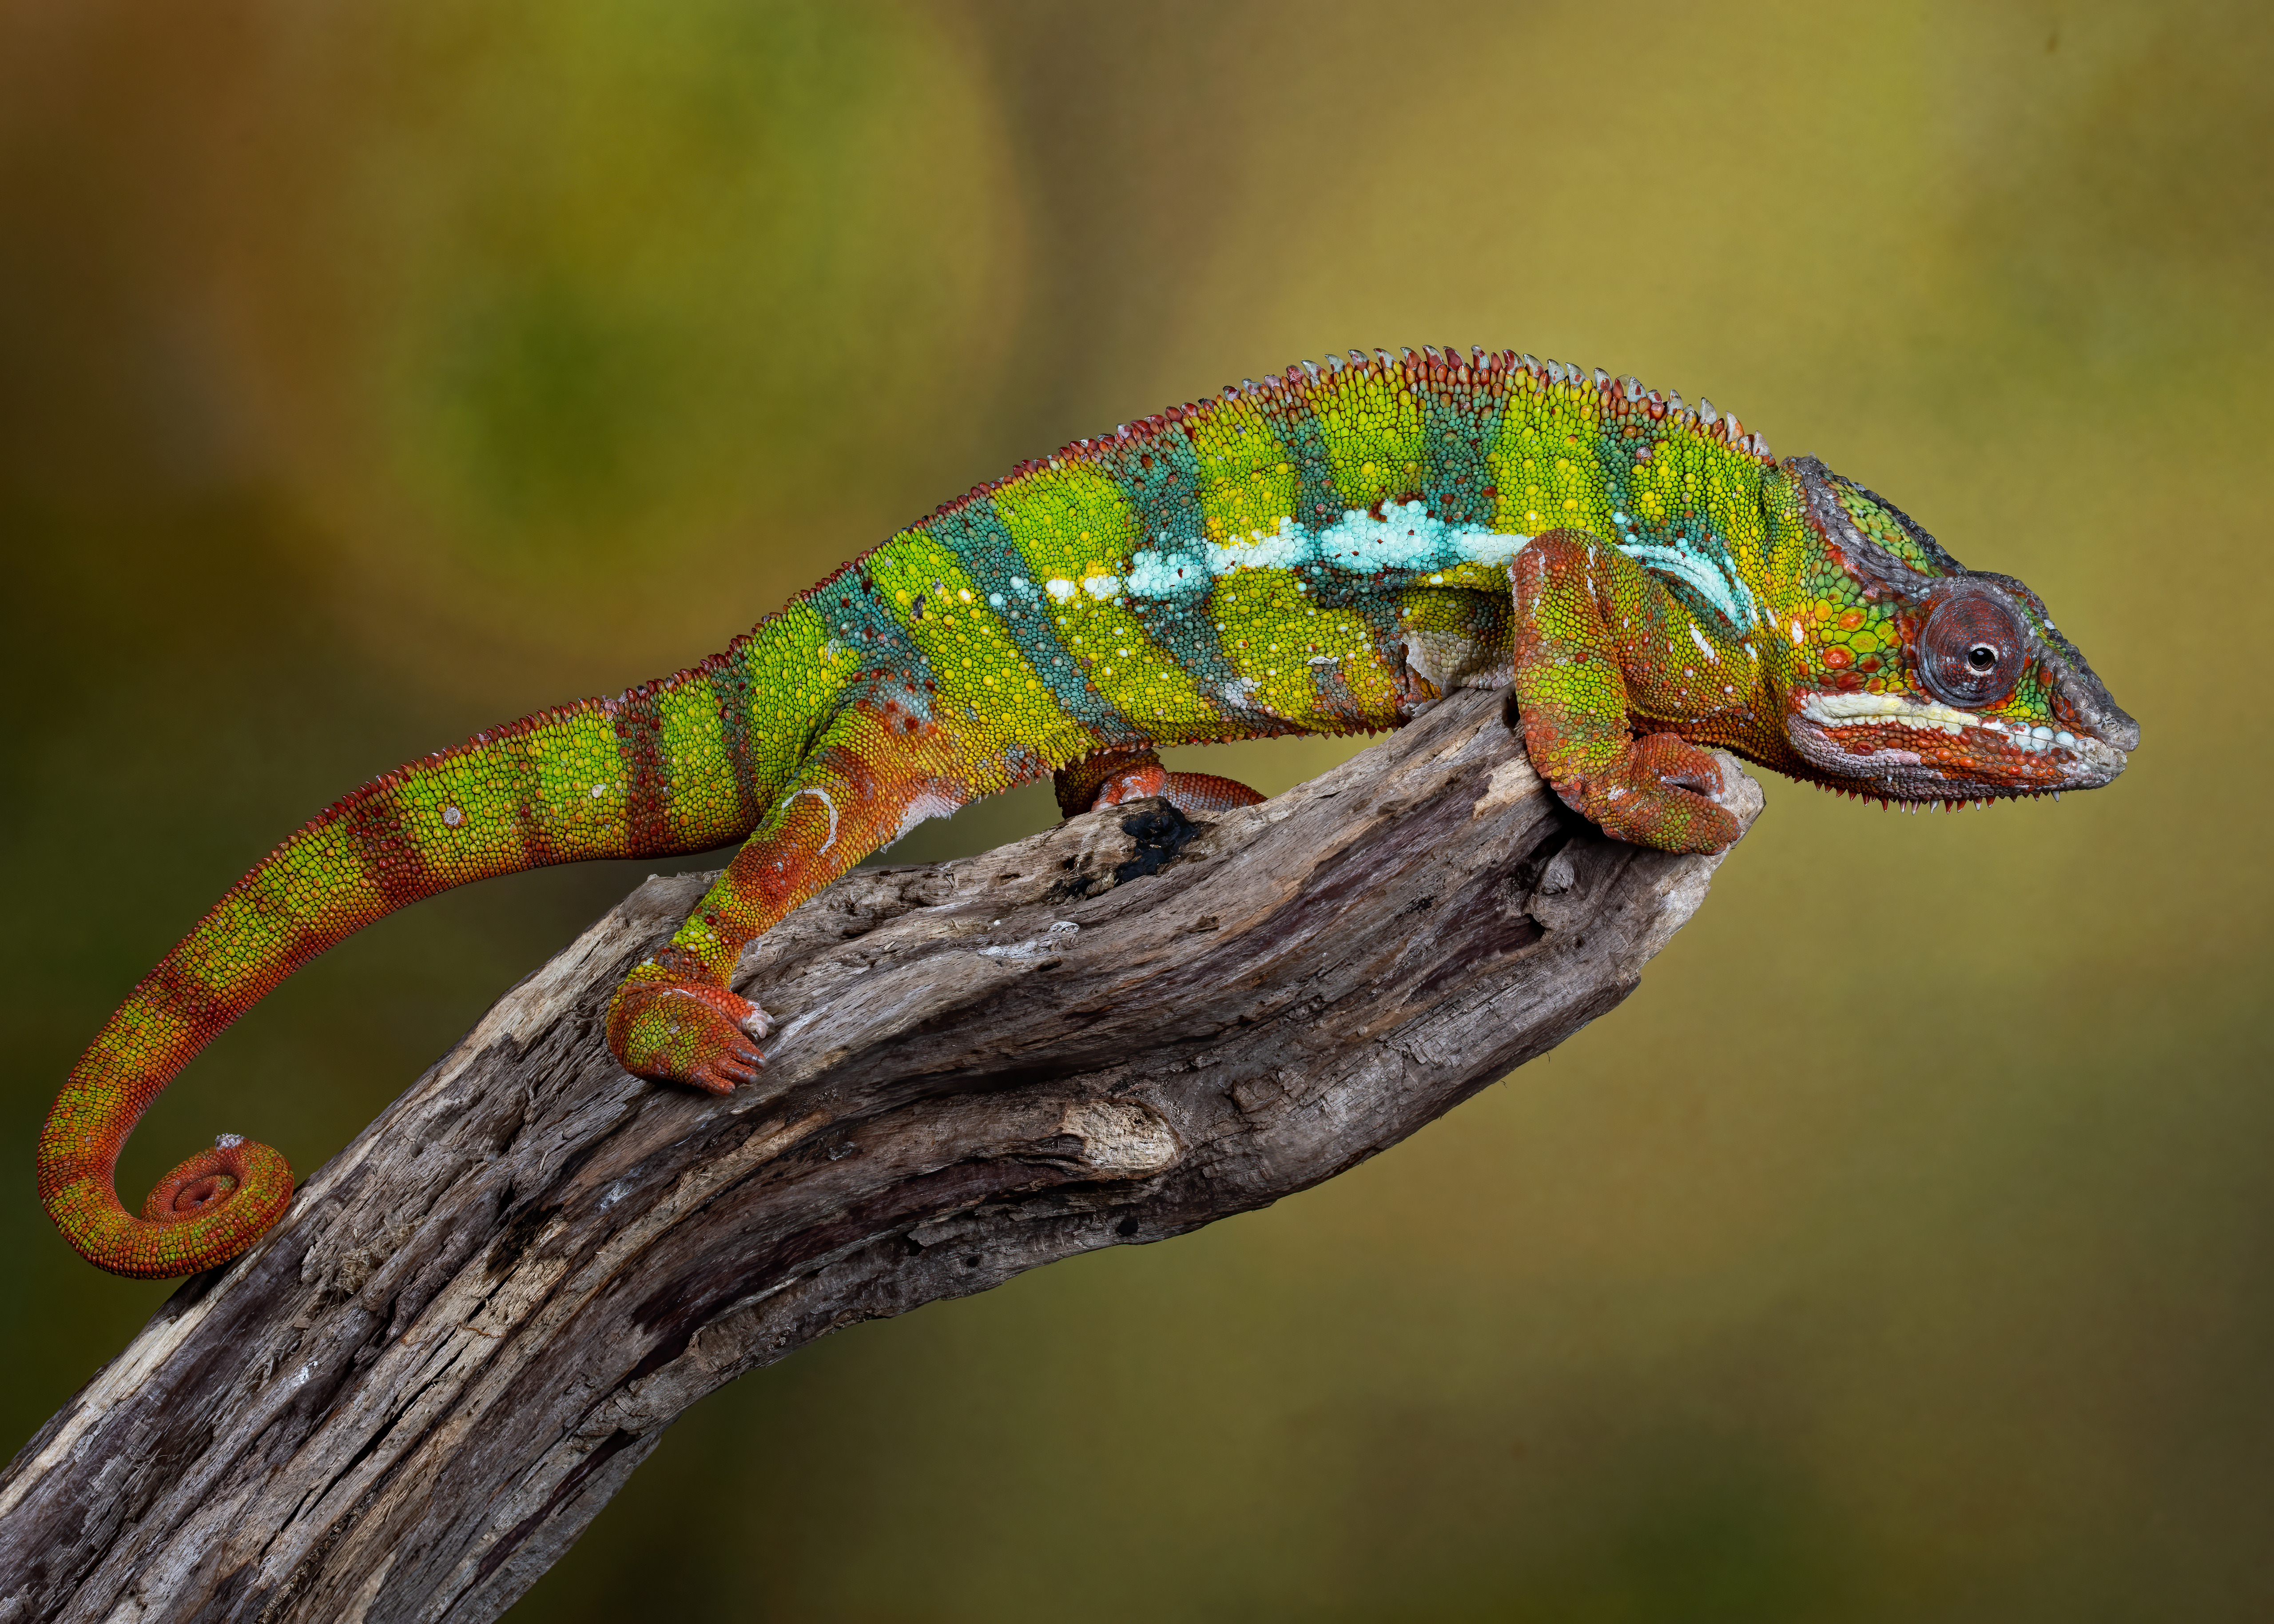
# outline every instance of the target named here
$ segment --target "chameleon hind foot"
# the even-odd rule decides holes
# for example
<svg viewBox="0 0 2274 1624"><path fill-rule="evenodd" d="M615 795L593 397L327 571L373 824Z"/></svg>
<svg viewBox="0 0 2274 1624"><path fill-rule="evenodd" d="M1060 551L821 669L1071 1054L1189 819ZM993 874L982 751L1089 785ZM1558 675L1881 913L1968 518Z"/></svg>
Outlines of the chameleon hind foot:
<svg viewBox="0 0 2274 1624"><path fill-rule="evenodd" d="M1736 817L1718 801L1730 791L1721 764L1712 755L1673 733L1651 733L1635 740L1615 766L1576 780L1553 784L1559 797L1615 838L1672 852L1718 853L1730 846L1743 831Z"/></svg>
<svg viewBox="0 0 2274 1624"><path fill-rule="evenodd" d="M606 1031L609 1047L627 1070L652 1080L680 1082L721 1096L756 1080L765 1062L753 1041L766 1035L770 1019L756 1004L716 983L673 975L658 966L644 966L621 983L610 1005Z"/></svg>
<svg viewBox="0 0 2274 1624"><path fill-rule="evenodd" d="M1168 771L1151 751L1101 754L1059 771L1055 778L1060 808L1067 816L1149 797L1162 797L1187 816L1204 816L1261 803L1267 798L1244 784L1217 775Z"/></svg>
<svg viewBox="0 0 2274 1624"><path fill-rule="evenodd" d="M1162 797L1187 816L1203 816L1259 804L1267 798L1242 783L1216 775L1167 771L1156 763L1150 769L1139 769L1116 775L1102 787L1092 806L1105 807L1153 796Z"/></svg>

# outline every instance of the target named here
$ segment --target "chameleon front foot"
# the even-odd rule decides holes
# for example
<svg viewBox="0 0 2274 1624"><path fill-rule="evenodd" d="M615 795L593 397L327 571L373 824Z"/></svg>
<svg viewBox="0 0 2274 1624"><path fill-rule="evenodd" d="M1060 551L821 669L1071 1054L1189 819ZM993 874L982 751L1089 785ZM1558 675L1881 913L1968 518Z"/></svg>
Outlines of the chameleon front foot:
<svg viewBox="0 0 2274 1624"><path fill-rule="evenodd" d="M1615 766L1553 786L1560 798L1613 838L1666 851L1713 854L1728 850L1743 831L1737 818L1718 801L1729 793L1722 767L1713 756L1672 733L1652 733L1635 740Z"/></svg>
<svg viewBox="0 0 2274 1624"><path fill-rule="evenodd" d="M650 1079L682 1083L721 1096L756 1080L765 1062L754 1042L769 1031L769 1019L757 1004L715 983L666 975L643 976L636 973L620 986L611 1004L606 1027L608 1046L626 1069Z"/></svg>

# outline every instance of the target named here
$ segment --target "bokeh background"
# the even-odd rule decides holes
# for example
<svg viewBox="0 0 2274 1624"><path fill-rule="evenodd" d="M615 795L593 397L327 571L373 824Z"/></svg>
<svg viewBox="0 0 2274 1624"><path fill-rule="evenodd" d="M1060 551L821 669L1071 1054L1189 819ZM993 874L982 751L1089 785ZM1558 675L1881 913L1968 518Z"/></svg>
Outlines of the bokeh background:
<svg viewBox="0 0 2274 1624"><path fill-rule="evenodd" d="M1967 560L2030 581L2145 728L2131 771L2102 793L1953 817L1889 816L1772 780L1767 816L1625 1007L1389 1154L1276 1209L840 1335L704 1403L515 1615L533 1621L672 1615L790 1620L2248 1620L2274 1617L2274 1213L2265 624L2274 579L2266 399L2274 361L2274 14L2261 4L986 4L720 0L5 2L0 4L0 657L6 680L0 1147L0 1439L25 1438L165 1297L79 1265L37 1211L29 1163L45 1103L108 1008L228 883L288 830L360 778L505 717L689 664L850 554L1020 457L1333 347L1509 345L1676 387L1890 494ZM129 1194L219 1128L256 1133L312 1171L525 972L645 872L621 864L498 881L396 917L296 980L176 1085L127 1153ZM983 849L1050 816L1033 789L927 829L901 855ZM1287 743L1209 753L1270 790L1309 777L1340 749Z"/></svg>

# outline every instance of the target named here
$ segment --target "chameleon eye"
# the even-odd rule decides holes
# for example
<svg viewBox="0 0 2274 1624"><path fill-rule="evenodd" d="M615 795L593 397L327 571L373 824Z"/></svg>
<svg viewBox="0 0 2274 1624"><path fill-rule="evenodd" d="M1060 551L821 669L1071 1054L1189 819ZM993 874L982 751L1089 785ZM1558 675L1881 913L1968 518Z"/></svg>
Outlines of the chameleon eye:
<svg viewBox="0 0 2274 1624"><path fill-rule="evenodd" d="M2022 669L2026 637L2018 618L2006 605L1987 594L1970 592L1945 598L1930 614L1917 638L1918 667L1923 684L1937 698L1954 706L1973 709L1995 703L2014 691Z"/></svg>

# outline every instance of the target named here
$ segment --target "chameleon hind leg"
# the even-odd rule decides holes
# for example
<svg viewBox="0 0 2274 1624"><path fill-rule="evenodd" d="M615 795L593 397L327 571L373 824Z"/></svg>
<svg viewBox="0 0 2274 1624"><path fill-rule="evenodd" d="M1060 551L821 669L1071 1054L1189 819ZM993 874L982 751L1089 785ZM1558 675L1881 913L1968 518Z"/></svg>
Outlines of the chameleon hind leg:
<svg viewBox="0 0 2274 1624"><path fill-rule="evenodd" d="M1150 749L1103 751L1058 771L1053 779L1061 814L1069 817L1088 810L1148 797L1161 796L1188 816L1203 816L1260 803L1266 798L1244 784L1217 775L1168 771Z"/></svg>
<svg viewBox="0 0 2274 1624"><path fill-rule="evenodd" d="M1666 650L1689 648L1694 620L1666 587L1623 553L1580 531L1563 530L1539 537L1525 545L1509 567L1516 603L1514 688L1530 761L1563 801L1616 838L1675 852L1713 853L1727 849L1742 831L1735 816L1714 801L1728 788L1715 758L1672 731L1700 701L1687 695Z"/></svg>
<svg viewBox="0 0 2274 1624"><path fill-rule="evenodd" d="M769 1028L765 1013L728 985L744 946L916 820L946 812L970 798L954 773L946 741L889 712L863 705L847 710L825 731L759 825L666 945L629 972L611 1003L606 1025L608 1046L628 1070L652 1079L681 1082L720 1095L755 1079L764 1061L757 1043Z"/></svg>

